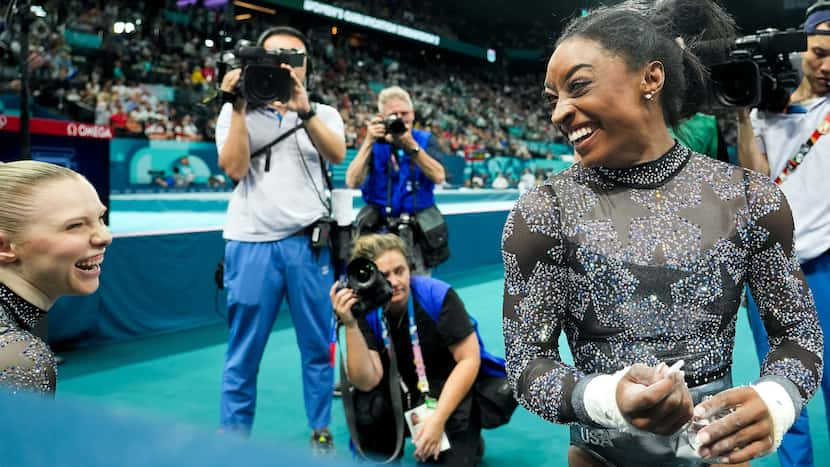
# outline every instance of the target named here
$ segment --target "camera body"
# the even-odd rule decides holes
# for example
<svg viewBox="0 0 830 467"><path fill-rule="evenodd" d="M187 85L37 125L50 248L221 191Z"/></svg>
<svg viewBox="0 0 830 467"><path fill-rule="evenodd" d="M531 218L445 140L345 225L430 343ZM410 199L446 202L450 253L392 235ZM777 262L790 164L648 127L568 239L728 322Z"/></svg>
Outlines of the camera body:
<svg viewBox="0 0 830 467"><path fill-rule="evenodd" d="M217 82L221 83L225 73L230 70L241 68L242 74L241 79L237 85L235 92L243 97L251 107L259 107L275 101L287 102L291 98L293 86L292 79L288 70L281 68L281 64L285 63L293 67L301 67L305 62L305 53L294 49L268 50L264 48L252 46L249 41L240 41L232 52L227 52L221 55L218 64L218 77Z"/></svg>
<svg viewBox="0 0 830 467"><path fill-rule="evenodd" d="M410 214L404 211L398 218L388 218L387 220L390 233L393 233L398 236L404 243L408 249L409 252L415 252L415 230L414 220Z"/></svg>
<svg viewBox="0 0 830 467"><path fill-rule="evenodd" d="M736 38L728 60L721 63L709 64L710 76L710 108L756 107L762 110L783 111L788 102L790 91L799 85L799 73L790 60L790 53L806 51L806 36L803 32L792 29L781 31L772 28L760 30L755 34Z"/></svg>
<svg viewBox="0 0 830 467"><path fill-rule="evenodd" d="M390 134L394 136L399 136L403 134L407 131L406 125L402 118L397 115L393 114L385 118L383 122L385 129L386 134Z"/></svg>
<svg viewBox="0 0 830 467"><path fill-rule="evenodd" d="M392 286L373 261L362 257L358 257L348 263L346 270L346 276L339 281L338 288L349 288L353 290L360 300L354 305L351 311L357 320L373 310L386 305L392 299Z"/></svg>

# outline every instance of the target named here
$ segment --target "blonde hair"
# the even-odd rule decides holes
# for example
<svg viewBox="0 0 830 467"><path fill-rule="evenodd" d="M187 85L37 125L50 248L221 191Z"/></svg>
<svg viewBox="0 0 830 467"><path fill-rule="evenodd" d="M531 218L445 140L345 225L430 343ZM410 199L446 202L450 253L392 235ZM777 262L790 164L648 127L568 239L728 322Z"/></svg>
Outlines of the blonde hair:
<svg viewBox="0 0 830 467"><path fill-rule="evenodd" d="M378 96L378 109L379 113L383 114L386 103L391 100L400 100L406 102L410 108L413 108L413 104L409 93L399 86L394 86L383 89Z"/></svg>
<svg viewBox="0 0 830 467"><path fill-rule="evenodd" d="M404 241L396 235L392 234L364 234L356 240L352 250L351 259L355 259L359 257L365 258L374 261L385 252L393 250L399 251L409 263L410 258L408 249Z"/></svg>
<svg viewBox="0 0 830 467"><path fill-rule="evenodd" d="M0 231L12 237L19 235L24 230L28 215L33 209L32 199L35 189L45 183L61 179L74 178L82 179L83 177L77 173L64 167L44 162L25 160L6 163L0 163L0 217Z"/></svg>

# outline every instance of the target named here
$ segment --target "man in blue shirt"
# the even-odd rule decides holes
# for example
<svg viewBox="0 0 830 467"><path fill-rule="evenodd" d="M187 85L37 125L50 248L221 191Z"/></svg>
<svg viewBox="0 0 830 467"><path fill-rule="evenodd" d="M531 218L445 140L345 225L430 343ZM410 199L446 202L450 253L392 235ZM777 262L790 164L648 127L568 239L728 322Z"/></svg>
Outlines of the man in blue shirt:
<svg viewBox="0 0 830 467"><path fill-rule="evenodd" d="M435 136L427 131L412 129L415 116L411 96L403 88L392 86L381 91L378 96L378 109L380 113L367 124L366 137L354 160L349 165L346 176L346 183L351 189L360 187L366 207L358 216L357 222L359 231L381 231L395 227L402 220L412 219L415 214L435 205L433 190L436 184L444 183L446 174L440 160L440 152ZM424 274L428 272L423 262L423 255L418 245L409 245L413 248L416 273Z"/></svg>

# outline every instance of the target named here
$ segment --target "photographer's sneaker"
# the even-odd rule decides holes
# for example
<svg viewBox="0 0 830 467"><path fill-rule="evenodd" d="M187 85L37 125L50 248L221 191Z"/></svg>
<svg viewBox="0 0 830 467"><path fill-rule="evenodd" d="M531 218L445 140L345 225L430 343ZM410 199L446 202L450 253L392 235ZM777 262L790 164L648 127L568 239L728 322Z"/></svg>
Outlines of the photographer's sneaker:
<svg viewBox="0 0 830 467"><path fill-rule="evenodd" d="M334 385L333 392L333 397L342 397L342 394L344 389L348 390L348 386L347 383L343 381L339 381Z"/></svg>
<svg viewBox="0 0 830 467"><path fill-rule="evenodd" d="M334 456L335 452L335 449L332 435L327 428L320 430L314 430L311 436L310 443L312 454L316 456Z"/></svg>

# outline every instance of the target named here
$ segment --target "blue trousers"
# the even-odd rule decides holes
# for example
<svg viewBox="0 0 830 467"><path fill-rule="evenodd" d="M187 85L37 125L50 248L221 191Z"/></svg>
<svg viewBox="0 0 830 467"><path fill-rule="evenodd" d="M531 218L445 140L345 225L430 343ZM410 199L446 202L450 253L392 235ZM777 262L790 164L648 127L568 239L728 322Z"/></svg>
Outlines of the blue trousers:
<svg viewBox="0 0 830 467"><path fill-rule="evenodd" d="M813 294L822 329L824 333L824 372L821 386L824 398L825 407L828 412L825 417L830 430L830 375L828 375L828 358L830 358L830 342L828 338L830 334L830 252L826 252L820 256L801 265L806 280ZM813 452L806 406L791 428L786 434L778 451L779 461L783 467L813 467ZM769 351L768 336L761 320L757 306L750 293L748 293L748 313L759 361L763 361Z"/></svg>
<svg viewBox="0 0 830 467"><path fill-rule="evenodd" d="M278 241L268 242L246 242L230 241L226 243L224 284L228 292L227 303L229 334L222 384L220 407L220 425L229 431L249 433L253 422L256 404L257 376L265 347L284 297L287 296L302 360L303 384L305 408L309 428L316 429L327 427L330 422L334 373L330 361L329 345L332 325L332 307L328 293L333 281L329 249L312 250L308 236L293 236Z"/></svg>

